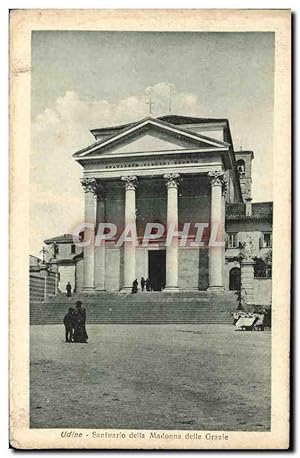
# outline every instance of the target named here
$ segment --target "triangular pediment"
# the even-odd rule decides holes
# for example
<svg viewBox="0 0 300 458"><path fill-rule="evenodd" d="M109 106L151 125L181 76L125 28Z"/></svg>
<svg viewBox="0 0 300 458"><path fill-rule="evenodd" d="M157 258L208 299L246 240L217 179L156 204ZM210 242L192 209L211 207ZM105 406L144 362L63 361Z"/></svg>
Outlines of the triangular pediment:
<svg viewBox="0 0 300 458"><path fill-rule="evenodd" d="M122 143L112 145L106 149L106 154L112 154L116 153L121 154L145 152L154 152L176 150L183 149L196 148L200 145L197 142L189 141L185 139L173 136L168 133L162 132L152 127L148 132L140 133L132 138L125 138Z"/></svg>
<svg viewBox="0 0 300 458"><path fill-rule="evenodd" d="M212 138L204 137L192 131L187 131L167 123L150 118L146 119L112 137L103 141L98 142L85 149L78 152L74 156L79 158L100 156L105 155L123 155L143 153L151 153L169 151L175 151L205 148L217 148L227 147L228 145Z"/></svg>

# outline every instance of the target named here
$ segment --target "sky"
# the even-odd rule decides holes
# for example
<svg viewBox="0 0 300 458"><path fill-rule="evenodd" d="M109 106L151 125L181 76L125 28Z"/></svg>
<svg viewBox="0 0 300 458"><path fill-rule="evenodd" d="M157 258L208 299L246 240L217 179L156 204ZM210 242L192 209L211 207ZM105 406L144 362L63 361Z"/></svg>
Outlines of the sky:
<svg viewBox="0 0 300 458"><path fill-rule="evenodd" d="M83 219L83 209L84 197L80 183L82 169L74 160L71 154L95 141L89 129L116 125L139 120L149 114L149 91L152 95L154 117L168 114L170 87L172 94L172 114L229 119L235 149L249 149L254 151L253 172L253 201L272 201L273 131L274 33L251 33L95 32L79 32L37 31L32 33L32 104L31 193L30 217L31 225L31 254L38 255L44 239L72 231L73 227Z"/></svg>

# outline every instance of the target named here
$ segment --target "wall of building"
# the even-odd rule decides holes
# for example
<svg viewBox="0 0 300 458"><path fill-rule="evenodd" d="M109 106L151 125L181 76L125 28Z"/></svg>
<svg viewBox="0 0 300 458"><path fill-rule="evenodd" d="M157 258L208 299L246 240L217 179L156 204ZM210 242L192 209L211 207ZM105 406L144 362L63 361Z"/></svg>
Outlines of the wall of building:
<svg viewBox="0 0 300 458"><path fill-rule="evenodd" d="M182 289L198 289L199 279L199 249L184 248L180 247L179 250L178 286Z"/></svg>
<svg viewBox="0 0 300 458"><path fill-rule="evenodd" d="M180 184L178 191L178 215L179 225L181 226L185 223L209 223L210 219L210 198L209 187L207 177L197 176L199 177L185 177Z"/></svg>
<svg viewBox="0 0 300 458"><path fill-rule="evenodd" d="M142 276L146 279L149 275L148 270L148 248L144 248L140 247L142 248L136 248L136 279L137 277L139 283Z"/></svg>
<svg viewBox="0 0 300 458"><path fill-rule="evenodd" d="M116 291L120 290L123 282L122 277L123 258L122 251L118 248L107 248L105 254L105 262L106 284L106 291Z"/></svg>
<svg viewBox="0 0 300 458"><path fill-rule="evenodd" d="M196 132L201 135L214 139L221 141L225 141L224 134L224 123L222 124L208 125L210 124L204 124L200 123L202 124L197 124L191 125L189 124L181 126L182 127L189 130Z"/></svg>
<svg viewBox="0 0 300 458"><path fill-rule="evenodd" d="M75 287L75 265L59 265L58 268L59 276L59 280L58 287L61 292L65 292L67 283L70 282L70 283L72 287L72 291Z"/></svg>
<svg viewBox="0 0 300 458"><path fill-rule="evenodd" d="M59 252L56 254L54 254L54 244L51 244L47 245L47 249L48 253L46 253L45 258L48 263L51 259L56 259L57 261L64 260L71 260L75 257L74 256L79 254L82 252L82 248L76 245L75 246L75 252L76 253L72 252L71 246L73 245L73 241L69 243L56 243L56 247L58 248Z"/></svg>
<svg viewBox="0 0 300 458"><path fill-rule="evenodd" d="M247 242L251 239L253 250L253 256L259 256L260 254L260 248L259 243L262 233L261 231L244 232L241 231L237 233L237 244ZM225 253L226 257L234 257L239 255L240 253L240 249L238 248L227 248ZM231 231L234 232L236 231Z"/></svg>
<svg viewBox="0 0 300 458"><path fill-rule="evenodd" d="M29 284L30 300L33 301L43 301L45 298L45 277L41 276L36 273L32 273L30 272Z"/></svg>
<svg viewBox="0 0 300 458"><path fill-rule="evenodd" d="M261 278L254 278L254 304L257 305L270 306L272 297L272 281L271 279Z"/></svg>
<svg viewBox="0 0 300 458"><path fill-rule="evenodd" d="M47 298L55 295L56 291L56 273L42 267L35 267L33 271L30 268L29 277L29 287L30 301L36 301L40 302L45 300Z"/></svg>
<svg viewBox="0 0 300 458"><path fill-rule="evenodd" d="M164 225L166 225L167 217L167 189L163 179L149 179L140 181L136 191L136 213L137 217L136 221L138 233L141 238L144 234L145 228L147 223L159 222Z"/></svg>
<svg viewBox="0 0 300 458"><path fill-rule="evenodd" d="M122 231L124 226L125 208L125 194L124 185L121 181L115 182L109 182L107 185L107 192L105 206L105 214L106 222L108 222L116 225L118 229L118 237Z"/></svg>

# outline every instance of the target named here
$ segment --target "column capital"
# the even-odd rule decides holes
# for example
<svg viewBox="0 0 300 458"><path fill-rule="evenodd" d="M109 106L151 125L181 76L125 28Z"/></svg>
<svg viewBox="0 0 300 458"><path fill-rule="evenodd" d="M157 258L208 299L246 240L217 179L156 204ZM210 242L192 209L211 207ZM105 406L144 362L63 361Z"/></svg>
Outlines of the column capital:
<svg viewBox="0 0 300 458"><path fill-rule="evenodd" d="M85 193L90 192L96 193L97 189L97 182L95 178L82 178L81 180L81 184Z"/></svg>
<svg viewBox="0 0 300 458"><path fill-rule="evenodd" d="M126 192L128 190L135 190L137 187L138 181L137 176L123 176L122 175L121 180L124 184Z"/></svg>
<svg viewBox="0 0 300 458"><path fill-rule="evenodd" d="M208 172L208 177L212 186L222 186L224 181L224 172L220 171L212 171Z"/></svg>
<svg viewBox="0 0 300 458"><path fill-rule="evenodd" d="M208 177L211 184L211 186L221 186L222 188L222 193L224 197L227 193L228 185L224 172L220 171L210 171L212 172L208 172Z"/></svg>
<svg viewBox="0 0 300 458"><path fill-rule="evenodd" d="M180 176L180 174L178 173L167 173L163 175L167 188L177 188L179 184Z"/></svg>
<svg viewBox="0 0 300 458"><path fill-rule="evenodd" d="M81 180L81 184L85 193L89 192L94 193L96 198L99 199L104 199L106 195L107 191L107 189L105 185L94 178L82 178Z"/></svg>

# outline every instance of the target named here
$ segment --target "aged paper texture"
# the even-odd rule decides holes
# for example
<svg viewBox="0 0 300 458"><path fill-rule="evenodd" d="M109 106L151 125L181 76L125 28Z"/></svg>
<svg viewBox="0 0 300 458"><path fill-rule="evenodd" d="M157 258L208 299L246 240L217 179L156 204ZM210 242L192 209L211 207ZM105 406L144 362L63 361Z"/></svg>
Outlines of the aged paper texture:
<svg viewBox="0 0 300 458"><path fill-rule="evenodd" d="M103 449L288 449L289 443L290 262L291 68L291 14L289 10L15 10L10 13L10 444L17 449L82 448Z"/></svg>

